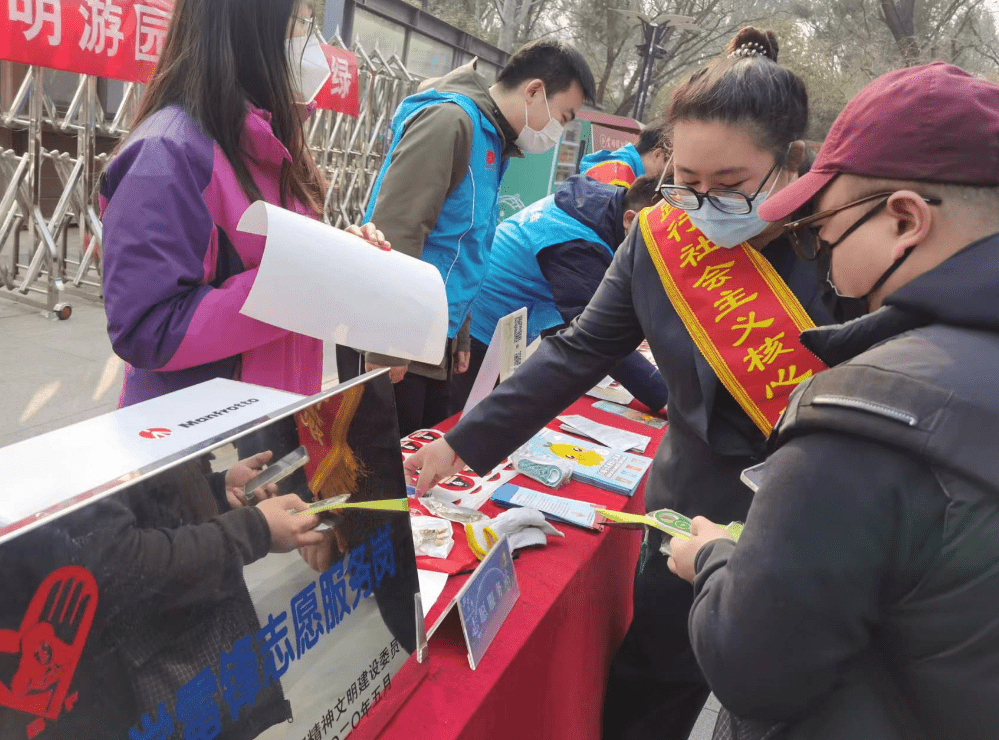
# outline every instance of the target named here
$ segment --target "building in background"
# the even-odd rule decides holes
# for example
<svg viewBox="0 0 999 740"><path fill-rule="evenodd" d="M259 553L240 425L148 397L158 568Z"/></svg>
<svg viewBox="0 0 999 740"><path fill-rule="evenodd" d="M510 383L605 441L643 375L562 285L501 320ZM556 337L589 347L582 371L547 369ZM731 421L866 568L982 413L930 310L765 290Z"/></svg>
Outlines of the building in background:
<svg viewBox="0 0 999 740"><path fill-rule="evenodd" d="M506 52L434 17L421 8L402 0L327 0L323 22L323 34L330 38L340 27L341 36L348 45L358 43L368 52L378 49L387 56L397 55L410 73L425 78L441 76L475 57L479 59L478 70L492 82L509 56Z"/></svg>

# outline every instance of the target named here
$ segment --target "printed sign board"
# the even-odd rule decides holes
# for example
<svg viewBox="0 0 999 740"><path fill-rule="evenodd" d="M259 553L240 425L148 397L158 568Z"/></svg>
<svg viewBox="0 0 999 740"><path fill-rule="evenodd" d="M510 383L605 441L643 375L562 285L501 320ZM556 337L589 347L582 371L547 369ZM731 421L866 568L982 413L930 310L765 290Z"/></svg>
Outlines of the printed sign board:
<svg viewBox="0 0 999 740"><path fill-rule="evenodd" d="M92 426L37 437L43 444L10 447L25 454L2 457L1 465L45 469L29 477L35 489L4 487L3 504L14 524L0 545L4 598L0 602L0 737L13 740L259 738L263 740L344 739L392 685L392 679L409 656L425 650L415 560L392 387L384 370L306 399L239 383L215 381L107 415ZM287 539L296 496L305 501L344 500L354 506L320 514L325 526L319 541L300 552ZM292 457L297 463L247 501L244 490L265 465ZM94 472L84 457L64 458L62 444L89 430ZM23 494L37 505L40 524L24 525L24 506L11 501ZM69 496L77 505L53 510L46 498L59 503L73 481L91 487ZM380 501L393 510L363 509Z"/></svg>

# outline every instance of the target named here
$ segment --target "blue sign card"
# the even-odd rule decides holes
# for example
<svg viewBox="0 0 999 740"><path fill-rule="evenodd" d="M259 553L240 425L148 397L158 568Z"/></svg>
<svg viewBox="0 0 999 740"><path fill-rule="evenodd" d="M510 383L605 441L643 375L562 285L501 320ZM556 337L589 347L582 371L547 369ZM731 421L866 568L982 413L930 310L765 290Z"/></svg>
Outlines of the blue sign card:
<svg viewBox="0 0 999 740"><path fill-rule="evenodd" d="M519 597L520 593L508 540L505 535L490 550L456 597L463 631L469 651L469 662L472 669L476 668Z"/></svg>

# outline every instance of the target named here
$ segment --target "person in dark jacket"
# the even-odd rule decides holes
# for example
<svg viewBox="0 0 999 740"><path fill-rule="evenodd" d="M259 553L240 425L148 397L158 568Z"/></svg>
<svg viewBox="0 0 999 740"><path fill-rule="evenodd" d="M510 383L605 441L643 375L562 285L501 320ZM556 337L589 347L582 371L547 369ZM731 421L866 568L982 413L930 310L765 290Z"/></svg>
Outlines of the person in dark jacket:
<svg viewBox="0 0 999 740"><path fill-rule="evenodd" d="M595 94L595 83L589 67L577 50L559 41L541 40L529 43L513 54L492 85L475 70L475 60L429 84L421 91L404 99L393 116L391 141L368 203L367 216L381 221L380 227L395 249L437 267L446 287L449 314L448 339L438 366L372 353L361 356L349 347L337 347L338 375L341 383L371 369L388 366L395 385L400 431L403 436L423 426L432 426L447 417L452 374L466 371L468 362L467 331L463 329L472 303L485 275L499 212L499 190L509 157L548 150L558 143L562 129Z"/></svg>
<svg viewBox="0 0 999 740"><path fill-rule="evenodd" d="M658 177L642 176L628 190L578 175L568 178L554 193L502 222L497 229L490 258L489 271L471 311L471 359L468 372L454 380L451 413L462 411L499 319L523 306L528 308L526 343L531 343L539 336L556 333L582 312L599 285L617 249L624 240L637 213L659 199L656 186ZM665 382L655 367L636 350L610 374L653 412L665 407L668 395Z"/></svg>
<svg viewBox="0 0 999 740"><path fill-rule="evenodd" d="M866 298L871 314L847 324L805 332L801 340L834 367L800 386L786 411L738 546L708 520L695 519L693 540L673 543L672 570L693 583L696 595L689 622L695 652L709 683L729 713L722 716L728 736L748 725L758 734L784 726L782 737L843 739L994 738L999 723L999 467L999 400L994 377L999 355L999 86L938 63L891 72L874 81L850 102L834 124L811 172L764 205L761 216L779 220L809 202L815 214L789 225L805 257L831 253L830 281L840 293Z"/></svg>
<svg viewBox="0 0 999 740"><path fill-rule="evenodd" d="M128 736L145 715L155 720L166 713L183 723L186 713L178 694L207 667L217 672L224 652L234 650L235 641L260 634L261 626L243 578L243 567L273 552L285 552L324 541L322 533L310 531L320 522L314 514L300 513L308 507L297 495L272 496L251 507L242 494L244 485L270 457L269 451L220 473L206 474L203 460L190 461L165 470L118 493L89 504L3 545L0 554L8 592L0 609L0 623L4 630L17 630L34 591L47 575L64 566L81 566L92 575L97 597L93 623L76 671L78 696L45 734L57 740L84 738L111 740ZM217 715L221 740L249 740L292 716L279 681L272 681L232 716L227 710ZM31 717L8 706L0 708L0 736L7 738L23 732ZM3 663L6 671L17 656L8 653ZM264 496L276 493L272 485Z"/></svg>
<svg viewBox="0 0 999 740"><path fill-rule="evenodd" d="M645 212L616 255L593 299L565 331L545 339L534 355L440 440L424 447L405 462L408 473L420 469L419 492L467 464L480 474L490 470L599 380L646 337L667 383L669 428L655 455L645 489L646 510L668 508L725 522L745 519L752 496L739 479L742 470L764 459L767 436L730 391L695 340L667 292L656 265L663 252L646 231L677 215L675 206L664 202ZM806 316L819 326L833 321L821 298L816 265L797 258L780 228L757 221L755 200L794 181L805 148L800 139L807 127L807 97L802 80L776 63L777 41L773 34L747 27L730 42L727 54L674 90L667 116L673 128L674 183L662 190L686 192L686 218L702 213L703 230L686 224L680 232L713 257L706 265L751 258L772 284L784 285L800 319ZM710 692L689 644L686 621L694 593L688 584L672 577L660 552L661 537L652 532L643 546L635 577L633 621L611 668L603 718L605 738L687 738ZM718 213L714 202L741 204L742 215ZM748 310L730 316L750 318ZM719 324L728 333L733 322Z"/></svg>

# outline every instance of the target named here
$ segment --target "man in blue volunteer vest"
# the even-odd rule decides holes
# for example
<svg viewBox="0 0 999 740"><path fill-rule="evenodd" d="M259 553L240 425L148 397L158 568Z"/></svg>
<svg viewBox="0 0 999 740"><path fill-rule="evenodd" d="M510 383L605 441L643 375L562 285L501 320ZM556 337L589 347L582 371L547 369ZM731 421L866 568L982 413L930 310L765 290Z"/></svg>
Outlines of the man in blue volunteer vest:
<svg viewBox="0 0 999 740"><path fill-rule="evenodd" d="M580 172L600 182L625 187L629 187L637 178L647 174L658 178L661 174L668 158L667 130L665 124L644 128L636 144L628 144L613 151L602 149L585 156L580 163Z"/></svg>
<svg viewBox="0 0 999 740"><path fill-rule="evenodd" d="M374 220L395 249L436 266L445 282L449 313L448 342L438 367L370 353L365 356L339 346L336 357L341 382L369 369L389 366L395 387L401 434L435 424L447 417L451 375L467 370L468 356L466 319L489 265L489 252L497 224L499 190L508 157L546 151L558 143L564 126L595 93L594 77L582 56L570 46L554 40L541 40L524 46L512 56L492 86L476 72L474 61L425 86L424 90L405 99L394 114L391 133L392 141L370 199L365 220Z"/></svg>
<svg viewBox="0 0 999 740"><path fill-rule="evenodd" d="M489 271L471 311L471 360L468 374L455 379L451 407L453 413L462 410L499 319L521 307L528 307L527 342L561 329L582 312L591 299L638 212L658 200L657 176L643 175L628 189L599 182L579 174L566 180L553 195L539 201L502 222L497 228L490 259ZM668 393L664 379L653 365L637 351L622 361L611 375L653 412L665 407Z"/></svg>

